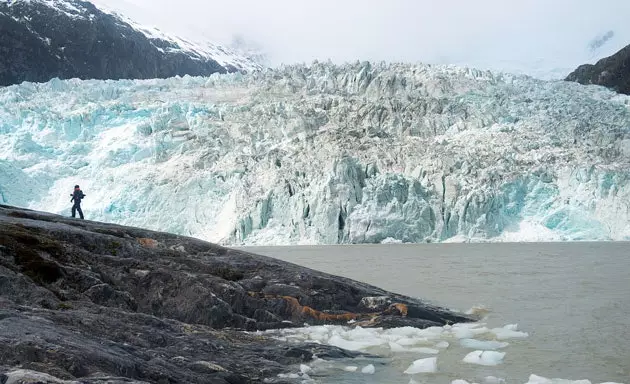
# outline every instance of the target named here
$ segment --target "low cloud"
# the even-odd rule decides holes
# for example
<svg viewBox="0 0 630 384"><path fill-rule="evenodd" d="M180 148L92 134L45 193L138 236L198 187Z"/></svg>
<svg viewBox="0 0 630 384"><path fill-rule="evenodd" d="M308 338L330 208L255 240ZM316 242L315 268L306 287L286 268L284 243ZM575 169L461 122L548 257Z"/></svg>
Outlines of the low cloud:
<svg viewBox="0 0 630 384"><path fill-rule="evenodd" d="M550 67L579 65L587 56L590 41L612 29L616 38L606 44L609 54L630 42L630 23L626 23L630 10L630 0L601 0L594 6L593 0L475 0L390 0L386 2L369 0L320 0L316 1L284 0L233 0L227 1L177 0L96 0L101 4L120 10L139 22L156 26L165 31L192 38L211 40L225 44L240 36L263 47L273 65L331 59L336 62L363 60L467 64L498 69L516 65Z"/></svg>

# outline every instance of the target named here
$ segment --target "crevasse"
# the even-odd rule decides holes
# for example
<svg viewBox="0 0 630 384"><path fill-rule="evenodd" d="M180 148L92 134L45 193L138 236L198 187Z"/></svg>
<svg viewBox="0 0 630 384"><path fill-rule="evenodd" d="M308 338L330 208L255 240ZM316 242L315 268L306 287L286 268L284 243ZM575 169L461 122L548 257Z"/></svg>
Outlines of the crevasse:
<svg viewBox="0 0 630 384"><path fill-rule="evenodd" d="M184 234L224 244L312 244L453 241L630 240L630 98L596 87L453 67L358 62L341 66L323 63L285 67L246 75L238 74L137 81L53 81L43 84L26 83L0 89L0 202L68 214L70 188L78 182L88 196L83 203L87 218Z"/></svg>

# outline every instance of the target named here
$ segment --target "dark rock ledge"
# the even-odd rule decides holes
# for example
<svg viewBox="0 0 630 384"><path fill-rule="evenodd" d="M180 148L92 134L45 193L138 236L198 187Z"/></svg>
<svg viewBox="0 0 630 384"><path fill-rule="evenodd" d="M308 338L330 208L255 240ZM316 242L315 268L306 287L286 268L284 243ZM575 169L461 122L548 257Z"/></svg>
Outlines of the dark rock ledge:
<svg viewBox="0 0 630 384"><path fill-rule="evenodd" d="M311 344L298 345L282 343L247 331L303 326L307 324L347 324L350 319L363 326L405 326L424 327L472 320L465 316L359 282L323 273L271 258L226 248L191 238L128 227L73 219L45 213L0 205L0 373L0 383L37 382L55 382L53 378L84 383L255 383L288 371L290 365L308 361L314 356L333 359L356 356L350 352L333 347Z"/></svg>
<svg viewBox="0 0 630 384"><path fill-rule="evenodd" d="M603 86L619 93L630 95L630 44L620 50L615 54L600 60L595 64L587 64L581 65L568 75L565 80L577 82L584 85L593 84Z"/></svg>

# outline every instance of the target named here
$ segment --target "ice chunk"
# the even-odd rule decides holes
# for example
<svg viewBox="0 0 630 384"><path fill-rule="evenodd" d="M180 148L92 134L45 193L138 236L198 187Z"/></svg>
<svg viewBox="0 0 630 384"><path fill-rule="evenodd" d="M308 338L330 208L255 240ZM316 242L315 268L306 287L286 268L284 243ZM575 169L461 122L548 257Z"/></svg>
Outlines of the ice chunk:
<svg viewBox="0 0 630 384"><path fill-rule="evenodd" d="M410 337L406 338L398 339L397 343L402 346L415 346L413 345L428 343L428 339L424 337Z"/></svg>
<svg viewBox="0 0 630 384"><path fill-rule="evenodd" d="M492 341L485 341L473 339L460 339L460 345L465 348L475 349L482 350L491 350L500 349L508 346L510 344L506 342Z"/></svg>
<svg viewBox="0 0 630 384"><path fill-rule="evenodd" d="M459 327L454 327L451 332L452 332L455 338L460 339L468 339L473 338L478 335L486 333L489 331L486 327L479 328Z"/></svg>
<svg viewBox="0 0 630 384"><path fill-rule="evenodd" d="M446 341L441 341L437 343L436 342L435 347L440 349L444 349L448 348L450 344Z"/></svg>
<svg viewBox="0 0 630 384"><path fill-rule="evenodd" d="M465 312L465 314L480 317L487 315L490 311L487 307L480 305L478 306L474 306L469 309Z"/></svg>
<svg viewBox="0 0 630 384"><path fill-rule="evenodd" d="M505 383L505 379L496 377L494 376L486 376L484 379L484 384L503 384Z"/></svg>
<svg viewBox="0 0 630 384"><path fill-rule="evenodd" d="M374 374L375 372L375 368L373 364L370 364L362 368L361 372L365 374Z"/></svg>
<svg viewBox="0 0 630 384"><path fill-rule="evenodd" d="M344 371L351 372L355 372L359 369L358 368L357 366L346 366L345 368L344 366Z"/></svg>
<svg viewBox="0 0 630 384"><path fill-rule="evenodd" d="M497 339L502 340L514 338L525 338L529 336L530 335L526 332L517 331L507 328L493 328L490 332L494 333Z"/></svg>
<svg viewBox="0 0 630 384"><path fill-rule="evenodd" d="M451 382L451 384L471 384L467 381L462 379L456 379Z"/></svg>
<svg viewBox="0 0 630 384"><path fill-rule="evenodd" d="M349 340L344 338L339 335L334 335L328 340L328 344L341 348L348 350L355 351L366 349L373 346L377 346L382 344L386 341L376 338L369 340L357 340L359 341Z"/></svg>
<svg viewBox="0 0 630 384"><path fill-rule="evenodd" d="M503 327L503 328L509 330L513 331L517 331L518 329L518 324L508 324Z"/></svg>
<svg viewBox="0 0 630 384"><path fill-rule="evenodd" d="M397 343L393 342L389 342L389 346L392 352L404 352L409 350Z"/></svg>
<svg viewBox="0 0 630 384"><path fill-rule="evenodd" d="M485 351L477 350L467 354L464 358L463 361L467 363L480 365L491 366L501 364L506 353L502 352L492 351Z"/></svg>
<svg viewBox="0 0 630 384"><path fill-rule="evenodd" d="M300 372L304 373L308 373L312 371L312 368L307 365L303 364L301 364L300 367Z"/></svg>
<svg viewBox="0 0 630 384"><path fill-rule="evenodd" d="M533 374L531 374L527 383L525 384L551 384L552 382L553 381L549 379L544 377Z"/></svg>
<svg viewBox="0 0 630 384"><path fill-rule="evenodd" d="M584 380L578 380L556 379L558 378L551 379L540 376L533 374L531 374L527 383L525 384L591 384L591 381L583 379Z"/></svg>
<svg viewBox="0 0 630 384"><path fill-rule="evenodd" d="M421 347L417 347L413 348L410 348L409 351L412 352L426 354L438 354L439 352L439 350L431 348Z"/></svg>
<svg viewBox="0 0 630 384"><path fill-rule="evenodd" d="M419 359L414 361L404 372L406 374L429 373L437 372L437 357L433 357L431 358Z"/></svg>

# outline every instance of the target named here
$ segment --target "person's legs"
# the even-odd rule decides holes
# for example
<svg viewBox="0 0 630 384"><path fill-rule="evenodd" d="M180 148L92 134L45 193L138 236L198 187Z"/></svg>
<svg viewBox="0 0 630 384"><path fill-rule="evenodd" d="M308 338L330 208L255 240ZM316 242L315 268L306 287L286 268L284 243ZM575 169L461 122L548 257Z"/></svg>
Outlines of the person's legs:
<svg viewBox="0 0 630 384"><path fill-rule="evenodd" d="M72 207L71 211L72 215L73 216L70 216L74 218L76 215L76 205L75 203Z"/></svg>
<svg viewBox="0 0 630 384"><path fill-rule="evenodd" d="M81 208L80 205L77 205L77 210L79 214L80 218L80 219L84 219L84 216Z"/></svg>

